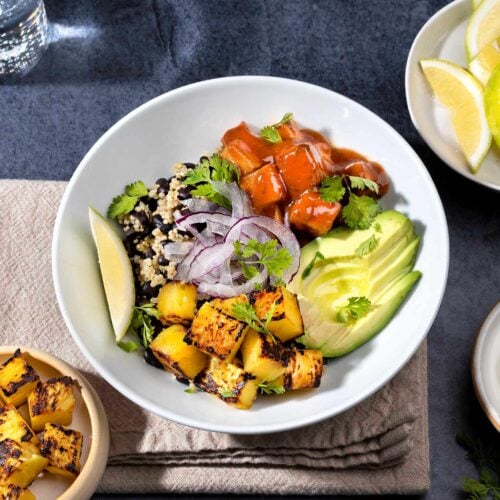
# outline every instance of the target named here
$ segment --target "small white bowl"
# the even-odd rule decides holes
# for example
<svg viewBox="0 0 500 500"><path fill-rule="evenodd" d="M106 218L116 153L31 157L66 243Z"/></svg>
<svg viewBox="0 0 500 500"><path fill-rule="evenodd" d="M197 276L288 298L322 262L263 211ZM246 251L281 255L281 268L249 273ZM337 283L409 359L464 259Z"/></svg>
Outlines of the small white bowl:
<svg viewBox="0 0 500 500"><path fill-rule="evenodd" d="M465 34L468 21L472 13L471 0L455 0L432 16L420 30L412 45L407 59L405 81L407 104L412 121L417 130L428 145L443 161L460 174L475 182L496 190L500 190L500 154L494 143L478 171L475 175L469 170L467 163L455 136L448 112L436 99L419 65L421 58L434 58L447 59L466 68L465 43Z"/></svg>
<svg viewBox="0 0 500 500"><path fill-rule="evenodd" d="M19 346L0 346L0 364L7 360L15 351L19 347L23 353L28 354L28 361L39 374L42 380L62 376L69 376L78 382L81 390L75 390L76 402L72 423L68 426L79 431L83 434L83 442L80 474L73 480L52 474L44 473L32 483L29 488L32 493L36 495L37 500L84 500L89 499L97 488L106 467L109 449L109 429L105 410L96 392L82 374L58 358L46 352L31 347ZM23 416L27 418L27 409L25 404L19 410Z"/></svg>
<svg viewBox="0 0 500 500"><path fill-rule="evenodd" d="M447 225L441 201L429 174L420 159L399 134L381 119L357 103L332 91L302 82L272 77L249 76L224 78L192 84L172 91L148 102L119 121L94 145L75 172L62 199L55 226L52 253L53 274L57 299L68 328L80 349L103 377L120 392L143 408L179 423L207 430L238 434L255 434L281 431L310 424L335 415L362 401L382 386L402 368L419 346L434 321L442 298L447 278L449 250ZM394 208L404 212L415 222L417 231L423 238L416 265L424 276L393 319L379 335L349 355L329 363L319 389L276 397L259 398L251 410L243 411L229 407L208 394L186 394L170 374L155 369L145 363L139 352L127 353L117 347L113 335L87 215L89 204L104 214L112 198L131 182L141 179L151 186L156 178L171 176L173 165L180 161L196 161L199 155L217 148L225 130L243 120L255 126L273 122L287 111L293 111L301 126L322 131L338 146L356 150L383 165L391 178L392 188L382 202L385 208Z"/></svg>
<svg viewBox="0 0 500 500"><path fill-rule="evenodd" d="M477 336L474 348L472 360L472 373L473 383L476 395L484 411L495 428L500 432L500 301L490 312L484 321Z"/></svg>

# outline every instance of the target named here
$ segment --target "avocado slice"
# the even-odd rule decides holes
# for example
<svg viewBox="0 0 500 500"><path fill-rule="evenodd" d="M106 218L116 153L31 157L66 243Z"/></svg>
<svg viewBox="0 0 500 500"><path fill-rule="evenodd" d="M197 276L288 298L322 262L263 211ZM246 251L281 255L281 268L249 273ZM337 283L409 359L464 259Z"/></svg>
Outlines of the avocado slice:
<svg viewBox="0 0 500 500"><path fill-rule="evenodd" d="M344 227L333 230L324 237L318 238L302 249L300 269L290 287L298 296L306 332L299 340L308 348L320 349L326 357L341 356L350 352L367 341L384 328L394 315L421 275L418 271L412 271L418 251L420 239L416 234L412 222L400 212L392 210L380 213L368 230L354 230ZM338 308L346 304L348 298L365 296L371 301L372 309L366 316L350 323L339 323L336 318ZM365 256L356 256L356 249L373 235L377 240L377 247ZM306 277L302 277L303 272L317 252L321 252L324 258L316 260L313 268Z"/></svg>

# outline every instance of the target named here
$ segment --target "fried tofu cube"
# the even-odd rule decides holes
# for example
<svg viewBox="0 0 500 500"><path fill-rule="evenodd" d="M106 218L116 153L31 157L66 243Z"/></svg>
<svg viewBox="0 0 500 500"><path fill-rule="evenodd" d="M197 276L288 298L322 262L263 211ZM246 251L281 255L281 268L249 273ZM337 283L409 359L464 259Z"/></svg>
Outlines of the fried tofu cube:
<svg viewBox="0 0 500 500"><path fill-rule="evenodd" d="M0 484L15 484L23 488L28 487L44 468L49 461L41 455L37 447L30 443L18 443L11 439L6 439L0 442Z"/></svg>
<svg viewBox="0 0 500 500"><path fill-rule="evenodd" d="M273 150L273 145L253 134L249 127L245 122L241 122L239 125L226 131L222 139L222 143L225 147L227 145L236 139L240 140L247 145L250 150L259 158L264 158L270 156Z"/></svg>
<svg viewBox="0 0 500 500"><path fill-rule="evenodd" d="M317 186L325 176L321 158L313 144L304 143L296 145L284 150L275 156L275 160L287 190L293 200L298 198L301 194L315 186Z"/></svg>
<svg viewBox="0 0 500 500"><path fill-rule="evenodd" d="M0 500L36 500L36 498L30 490L26 489L14 484L0 484Z"/></svg>
<svg viewBox="0 0 500 500"><path fill-rule="evenodd" d="M268 164L249 174L243 177L240 182L240 186L249 196L253 206L257 213L261 214L267 210L268 208L286 200L287 196L287 190L284 184L279 171L275 164Z"/></svg>
<svg viewBox="0 0 500 500"><path fill-rule="evenodd" d="M12 357L10 358L0 366L0 398L7 403L11 404L16 407L18 407L25 403L29 395L34 389L40 379L37 373L34 369L27 361L24 354L18 348Z"/></svg>
<svg viewBox="0 0 500 500"><path fill-rule="evenodd" d="M235 318L233 311L234 305L241 303L247 304L250 302L246 294L242 294L238 296L225 299L214 299L210 301L210 305L214 308L223 313L231 317Z"/></svg>
<svg viewBox="0 0 500 500"><path fill-rule="evenodd" d="M259 379L263 381L272 381L284 374L287 362L287 358L286 354L289 350L283 348L281 344L275 341L267 334L258 332L250 328L241 347L241 354L243 362L244 370L254 375Z"/></svg>
<svg viewBox="0 0 500 500"><path fill-rule="evenodd" d="M314 236L321 236L330 231L335 221L340 214L343 206L338 202L329 202L322 199L320 193L315 191L307 191L294 201L287 207L288 219L292 227L300 231L306 231Z"/></svg>
<svg viewBox="0 0 500 500"><path fill-rule="evenodd" d="M226 403L241 409L247 409L251 407L257 395L258 386L259 382L255 377L236 364L229 363L212 358L209 367L195 378L195 385L200 389L205 392L213 394Z"/></svg>
<svg viewBox="0 0 500 500"><path fill-rule="evenodd" d="M164 368L180 378L185 378L192 379L202 371L209 364L209 356L199 350L195 347L184 342L184 338L187 332L186 328L181 325L173 325L163 330L150 344L149 347L158 361L161 363Z"/></svg>
<svg viewBox="0 0 500 500"><path fill-rule="evenodd" d="M291 349L289 354L288 363L283 376L283 385L286 391L308 388L317 388L320 384L323 371L323 356L320 350L311 350Z"/></svg>
<svg viewBox="0 0 500 500"><path fill-rule="evenodd" d="M260 167L263 163L255 154L245 142L239 139L234 139L225 146L221 152L221 157L234 163L239 169L241 176L247 175Z"/></svg>
<svg viewBox="0 0 500 500"><path fill-rule="evenodd" d="M73 479L79 474L81 466L80 462L83 440L83 436L81 432L72 429L68 429L56 424L48 423L44 426L41 442L41 453L48 461L46 466L46 470L54 474L65 476Z"/></svg>
<svg viewBox="0 0 500 500"><path fill-rule="evenodd" d="M158 299L157 308L160 313L160 317L163 322L167 324L181 324L188 325L194 318L196 309L197 293L197 287L193 284L187 284L180 282L171 281L164 285L159 292Z"/></svg>
<svg viewBox="0 0 500 500"><path fill-rule="evenodd" d="M73 386L75 382L71 377L65 376L63 377L50 379L45 382L39 382L34 390L30 395L28 399L28 405L32 429L36 432L41 431L47 422L62 425L69 425L72 420L72 416L76 401L73 391Z"/></svg>
<svg viewBox="0 0 500 500"><path fill-rule="evenodd" d="M205 353L215 357L221 360L230 361L234 358L240 347L249 328L246 324L235 319L212 306L210 302L205 302L196 315L189 330L184 339L187 344L193 345L198 349Z"/></svg>
<svg viewBox="0 0 500 500"><path fill-rule="evenodd" d="M283 342L286 342L300 336L303 332L303 324L301 315L296 296L283 287L278 287L272 290L255 292L252 299L257 316L261 321L266 321L269 311L274 308L273 314L268 326L269 331Z"/></svg>
<svg viewBox="0 0 500 500"><path fill-rule="evenodd" d="M0 441L7 439L11 439L19 443L27 442L36 445L40 444L36 435L13 405L4 405L0 404Z"/></svg>

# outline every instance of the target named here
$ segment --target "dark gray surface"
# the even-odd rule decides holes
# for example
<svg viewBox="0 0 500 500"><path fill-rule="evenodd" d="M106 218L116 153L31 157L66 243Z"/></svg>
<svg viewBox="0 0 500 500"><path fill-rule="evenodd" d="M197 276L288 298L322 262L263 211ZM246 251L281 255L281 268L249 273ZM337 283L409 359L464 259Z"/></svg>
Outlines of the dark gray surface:
<svg viewBox="0 0 500 500"><path fill-rule="evenodd" d="M247 1L146 1L46 0L48 14L59 36L33 73L18 83L0 86L0 178L68 179L89 147L119 118L149 99L178 86L205 79L237 74L267 74L299 79L324 86L355 99L388 121L410 142L426 164L442 197L450 228L451 257L449 282L441 311L429 335L429 396L432 488L426 498L439 499L460 498L460 477L474 471L453 439L458 431L471 431L500 446L499 437L481 413L472 392L469 364L474 335L482 320L500 296L500 247L499 194L471 184L440 162L422 141L410 122L404 96L404 67L411 42L424 22L447 1L443 0Z"/></svg>

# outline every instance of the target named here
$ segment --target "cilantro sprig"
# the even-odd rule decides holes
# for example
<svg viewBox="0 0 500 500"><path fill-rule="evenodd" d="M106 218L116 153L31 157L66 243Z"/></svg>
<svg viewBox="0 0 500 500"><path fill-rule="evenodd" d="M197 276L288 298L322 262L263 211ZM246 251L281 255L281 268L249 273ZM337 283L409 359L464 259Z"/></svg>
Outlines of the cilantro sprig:
<svg viewBox="0 0 500 500"><path fill-rule="evenodd" d="M137 181L126 186L125 193L114 197L107 211L107 216L114 219L121 215L124 215L131 212L141 197L148 195L148 190L143 181Z"/></svg>
<svg viewBox="0 0 500 500"><path fill-rule="evenodd" d="M267 313L264 321L258 318L257 314L253 306L247 303L240 302L233 305L232 310L232 315L237 319L249 325L250 327L258 332L269 335L272 340L276 343L276 339L268 327L274 315L276 308L276 303L274 302Z"/></svg>
<svg viewBox="0 0 500 500"><path fill-rule="evenodd" d="M293 117L293 113L287 111L280 121L272 125L266 126L260 129L259 136L271 143L279 143L283 140L279 132L278 127L291 121Z"/></svg>
<svg viewBox="0 0 500 500"><path fill-rule="evenodd" d="M279 248L277 239L271 239L261 243L255 239L251 239L244 245L239 241L235 241L233 245L235 255L241 266L243 274L246 279L251 279L259 274L260 268L262 265L277 284L279 283L285 270L292 264L293 259L289 250L283 247Z"/></svg>
<svg viewBox="0 0 500 500"><path fill-rule="evenodd" d="M226 183L237 182L239 179L239 172L236 166L231 162L222 158L219 154L215 154L208 158L204 158L199 164L188 172L182 183L188 186L195 186L191 193L193 196L197 196L205 198L231 211L231 201L226 197L218 192L213 182L222 182Z"/></svg>
<svg viewBox="0 0 500 500"><path fill-rule="evenodd" d="M340 201L344 196L346 192L346 188L344 186L344 180L342 176L336 176L334 177L327 177L322 181L319 189L320 195L323 200L328 202L333 203Z"/></svg>
<svg viewBox="0 0 500 500"><path fill-rule="evenodd" d="M315 254L309 263L305 268L301 276L303 280L307 278L309 276L318 260L325 260L325 256L319 251L316 251Z"/></svg>
<svg viewBox="0 0 500 500"><path fill-rule="evenodd" d="M458 434L456 437L457 443L467 450L467 458L476 465L479 473L479 478L462 477L462 490L470 495L467 497L472 500L485 500L489 498L496 500L500 499L500 452L491 447L485 447L482 442L464 434Z"/></svg>
<svg viewBox="0 0 500 500"><path fill-rule="evenodd" d="M355 255L358 257L362 257L370 253L376 249L378 245L379 239L374 236L376 235L372 235L372 236L363 242L357 247L355 251Z"/></svg>
<svg viewBox="0 0 500 500"><path fill-rule="evenodd" d="M135 335L139 341L122 341L118 342L118 346L126 352L132 352L140 348L146 349L154 337L155 329L151 318L160 319L160 314L154 304L149 303L134 308L134 315L128 332Z"/></svg>
<svg viewBox="0 0 500 500"><path fill-rule="evenodd" d="M367 297L361 296L363 297L348 297L348 304L339 308L336 316L337 322L344 323L353 322L367 315L371 311L372 307L371 301Z"/></svg>
<svg viewBox="0 0 500 500"><path fill-rule="evenodd" d="M351 193L349 197L349 202L342 210L342 215L347 225L348 226L353 229L368 229L376 216L383 211L378 202L372 198L366 195L360 196Z"/></svg>
<svg viewBox="0 0 500 500"><path fill-rule="evenodd" d="M219 395L221 395L224 399L237 397L233 390L226 388L219 388L218 391Z"/></svg>
<svg viewBox="0 0 500 500"><path fill-rule="evenodd" d="M261 393L269 395L271 394L275 394L280 395L284 393L285 393L285 389L283 385L279 384L275 381L263 381L258 385L258 389L259 387Z"/></svg>

